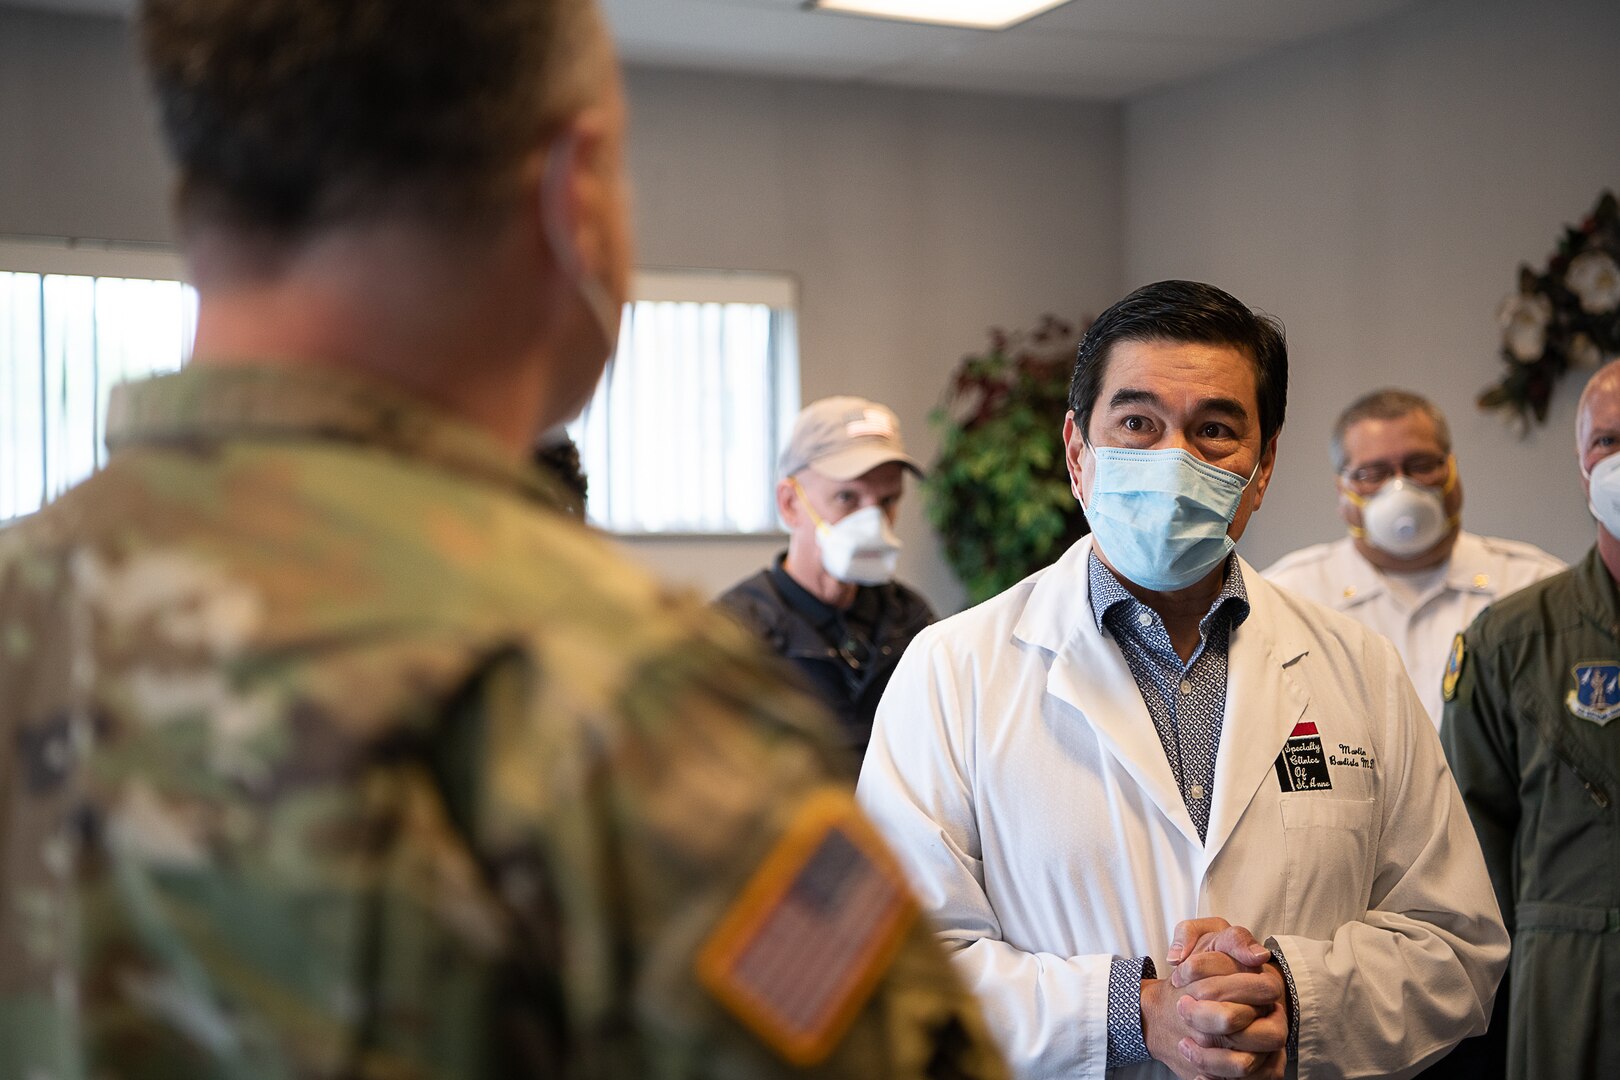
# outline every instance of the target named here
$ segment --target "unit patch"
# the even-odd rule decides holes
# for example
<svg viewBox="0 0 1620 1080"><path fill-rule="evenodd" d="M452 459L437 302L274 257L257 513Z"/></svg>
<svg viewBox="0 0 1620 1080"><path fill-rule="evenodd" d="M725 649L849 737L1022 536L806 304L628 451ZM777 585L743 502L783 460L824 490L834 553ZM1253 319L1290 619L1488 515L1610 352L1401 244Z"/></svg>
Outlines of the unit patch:
<svg viewBox="0 0 1620 1080"><path fill-rule="evenodd" d="M1567 709L1577 717L1603 726L1620 715L1620 663L1593 661L1575 666L1572 670L1574 685L1566 697Z"/></svg>
<svg viewBox="0 0 1620 1080"><path fill-rule="evenodd" d="M694 968L701 984L785 1060L800 1066L814 1065L830 1055L892 961L917 913L897 866L847 794L829 789L811 796L698 953Z"/></svg>
<svg viewBox="0 0 1620 1080"><path fill-rule="evenodd" d="M1275 762L1275 768L1281 789L1285 792L1331 790L1333 786L1328 771L1328 763L1321 738L1315 723L1303 722L1296 725Z"/></svg>
<svg viewBox="0 0 1620 1080"><path fill-rule="evenodd" d="M1448 658L1442 681L1443 700L1454 701L1466 658L1465 640L1463 633L1457 633L1454 638Z"/></svg>

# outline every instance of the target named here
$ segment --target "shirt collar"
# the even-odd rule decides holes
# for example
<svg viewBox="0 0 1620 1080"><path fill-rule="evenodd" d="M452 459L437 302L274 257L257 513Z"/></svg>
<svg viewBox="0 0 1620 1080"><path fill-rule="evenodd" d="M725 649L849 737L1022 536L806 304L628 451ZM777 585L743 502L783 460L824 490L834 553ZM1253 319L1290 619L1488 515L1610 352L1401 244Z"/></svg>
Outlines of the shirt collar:
<svg viewBox="0 0 1620 1080"><path fill-rule="evenodd" d="M833 644L839 644L852 632L877 637L886 611L885 590L881 587L857 586L855 597L849 608L841 609L826 603L803 587L785 569L786 551L779 554L770 569L771 581L785 603L827 639L838 638Z"/></svg>
<svg viewBox="0 0 1620 1080"><path fill-rule="evenodd" d="M1613 636L1620 637L1620 588L1610 574L1595 543L1584 559L1571 568L1577 584L1576 592L1577 602L1591 620Z"/></svg>
<svg viewBox="0 0 1620 1080"><path fill-rule="evenodd" d="M228 441L327 441L368 446L503 487L558 509L565 505L555 477L508 452L482 430L386 382L348 372L274 366L214 366L193 364L181 371L113 388L109 401L106 442L111 452L142 446L173 445L204 447Z"/></svg>
<svg viewBox="0 0 1620 1080"><path fill-rule="evenodd" d="M1091 608L1098 631L1103 631L1105 618L1115 607L1140 603L1122 585L1115 574L1102 561L1093 547L1088 559L1088 574ZM1238 560L1234 554L1227 557L1221 589L1205 616L1200 620L1200 630L1203 634L1217 617L1229 619L1231 628L1239 625L1248 617L1250 606Z"/></svg>
<svg viewBox="0 0 1620 1080"><path fill-rule="evenodd" d="M1492 576L1489 555L1479 537L1461 530L1445 565L1445 571L1437 588L1430 591L1419 602L1425 602L1441 590L1494 596L1498 591L1498 583ZM1345 578L1341 608L1347 609L1382 596L1388 589L1386 574L1368 561L1354 545L1354 541L1347 538L1344 542L1350 545L1351 558L1345 561Z"/></svg>
<svg viewBox="0 0 1620 1080"><path fill-rule="evenodd" d="M797 582L785 568L786 552L778 555L770 570L772 582L788 606L819 628L839 622L843 614L836 608L819 599Z"/></svg>

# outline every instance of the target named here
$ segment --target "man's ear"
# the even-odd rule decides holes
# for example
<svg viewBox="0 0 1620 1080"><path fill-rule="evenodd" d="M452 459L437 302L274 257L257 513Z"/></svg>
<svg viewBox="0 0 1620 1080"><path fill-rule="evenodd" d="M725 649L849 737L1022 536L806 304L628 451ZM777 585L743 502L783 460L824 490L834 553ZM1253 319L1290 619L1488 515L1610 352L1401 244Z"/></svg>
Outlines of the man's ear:
<svg viewBox="0 0 1620 1080"><path fill-rule="evenodd" d="M1280 430L1266 443L1262 452L1254 482L1254 500L1251 513L1260 508L1274 471Z"/></svg>
<svg viewBox="0 0 1620 1080"><path fill-rule="evenodd" d="M782 478L776 485L775 494L777 511L783 522L791 529L798 527L802 513L792 481L788 478Z"/></svg>
<svg viewBox="0 0 1620 1080"><path fill-rule="evenodd" d="M1360 508L1349 496L1344 479L1336 474L1335 482L1336 507L1341 520L1350 528L1358 528L1362 526L1361 512Z"/></svg>
<svg viewBox="0 0 1620 1080"><path fill-rule="evenodd" d="M1071 409L1066 413L1062 431L1062 437L1064 444L1064 452L1072 493L1078 502L1083 502L1083 480L1085 457L1085 442L1074 413Z"/></svg>

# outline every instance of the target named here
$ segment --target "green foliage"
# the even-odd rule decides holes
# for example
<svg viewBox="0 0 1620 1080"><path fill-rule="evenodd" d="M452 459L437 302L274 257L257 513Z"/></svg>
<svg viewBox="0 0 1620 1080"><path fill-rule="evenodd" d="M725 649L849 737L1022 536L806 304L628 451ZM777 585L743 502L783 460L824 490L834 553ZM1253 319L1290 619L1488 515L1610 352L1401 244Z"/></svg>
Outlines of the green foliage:
<svg viewBox="0 0 1620 1080"><path fill-rule="evenodd" d="M1033 332L1010 334L993 328L987 353L963 358L944 401L929 417L941 436L941 451L923 487L930 519L942 537L947 558L975 604L994 595L1051 562L1087 531L1084 517L1070 491L1060 434L1067 403L1068 384L1078 335L1073 325L1047 315Z"/></svg>

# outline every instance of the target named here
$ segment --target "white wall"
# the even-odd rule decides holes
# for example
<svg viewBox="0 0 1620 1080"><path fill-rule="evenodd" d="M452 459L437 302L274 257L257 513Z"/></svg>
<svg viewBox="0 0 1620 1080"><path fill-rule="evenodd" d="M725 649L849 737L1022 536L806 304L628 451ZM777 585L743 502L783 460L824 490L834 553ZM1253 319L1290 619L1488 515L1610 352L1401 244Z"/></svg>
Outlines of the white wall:
<svg viewBox="0 0 1620 1080"><path fill-rule="evenodd" d="M169 239L168 175L146 96L132 60L133 47L126 25L115 19L62 16L0 6L0 235L70 236L159 242Z"/></svg>
<svg viewBox="0 0 1620 1080"><path fill-rule="evenodd" d="M640 261L651 266L688 265L788 271L800 279L803 400L849 392L881 400L896 410L913 456L930 461L938 445L925 420L961 355L980 348L990 325L1030 325L1047 310L1073 318L1101 310L1117 293L1122 246L1121 111L1113 106L640 70L629 79L632 108L631 165L638 191ZM737 579L742 568L763 565L779 543L637 541L636 553L713 591ZM945 611L958 607L963 593L939 555L915 492L904 502L899 533L908 545L899 572Z"/></svg>
<svg viewBox="0 0 1620 1080"><path fill-rule="evenodd" d="M1364 31L1303 47L1133 102L1126 114L1127 287L1170 276L1206 279L1283 318L1289 330L1292 361L1289 411L1276 483L1242 547L1261 566L1299 544L1340 536L1326 446L1333 418L1357 394L1384 385L1401 385L1433 397L1451 419L1466 494L1465 523L1475 531L1530 540L1569 560L1593 542L1573 456L1573 415L1583 376L1573 376L1557 391L1547 426L1521 442L1494 415L1477 412L1472 399L1499 374L1495 305L1514 286L1520 261L1542 266L1565 222L1579 221L1604 187L1620 190L1620 63L1620 5L1610 0L1448 0L1414 9Z"/></svg>
<svg viewBox="0 0 1620 1080"><path fill-rule="evenodd" d="M1122 258L1122 114L1115 106L641 70L630 73L632 167L641 262L645 265L775 270L796 274L801 287L801 363L804 400L846 391L877 398L895 407L915 456L928 461L937 443L925 420L956 361L982 344L989 325L1029 325L1046 310L1075 318L1113 300ZM26 12L0 5L0 234L66 235L121 240L165 240L169 178L135 69L128 27L116 20ZM713 593L767 562L781 540L631 540L629 548L665 573ZM909 543L900 572L945 611L959 606L962 591L941 559L915 493L904 503L900 534Z"/></svg>
<svg viewBox="0 0 1620 1080"><path fill-rule="evenodd" d="M641 260L648 265L787 270L801 279L805 399L845 390L888 400L924 458L935 448L925 420L950 368L991 323L1028 323L1044 310L1092 315L1127 286L1169 275L1210 279L1286 320L1294 350L1293 390L1278 480L1244 547L1261 564L1296 545L1338 535L1324 442L1334 414L1360 391L1392 382L1432 395L1452 416L1467 494L1466 521L1475 530L1528 539L1571 559L1591 542L1570 450L1577 377L1559 389L1549 426L1521 442L1471 400L1498 373L1494 305L1512 286L1519 261L1543 261L1561 225L1582 216L1601 187L1620 187L1619 5L1606 0L1439 0L1358 32L1306 45L1118 107L645 70L630 75ZM0 232L151 240L166 237L167 178L130 60L127 28L116 21L0 9ZM766 559L775 541L635 541L635 553L711 592ZM905 508L903 574L947 610L960 599L912 497Z"/></svg>

